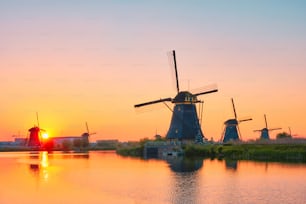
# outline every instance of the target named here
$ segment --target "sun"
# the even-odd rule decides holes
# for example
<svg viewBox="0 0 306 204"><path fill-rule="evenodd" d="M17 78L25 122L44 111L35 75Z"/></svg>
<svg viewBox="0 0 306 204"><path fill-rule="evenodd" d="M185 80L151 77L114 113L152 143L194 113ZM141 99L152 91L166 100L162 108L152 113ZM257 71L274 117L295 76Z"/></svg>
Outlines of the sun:
<svg viewBox="0 0 306 204"><path fill-rule="evenodd" d="M48 139L49 137L48 133L43 133L42 136L43 139Z"/></svg>

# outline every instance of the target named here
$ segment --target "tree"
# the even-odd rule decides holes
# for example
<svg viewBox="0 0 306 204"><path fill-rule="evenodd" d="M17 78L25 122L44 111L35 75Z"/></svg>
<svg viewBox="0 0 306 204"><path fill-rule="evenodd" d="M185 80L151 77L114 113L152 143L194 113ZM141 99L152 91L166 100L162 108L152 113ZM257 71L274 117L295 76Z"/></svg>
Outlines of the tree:
<svg viewBox="0 0 306 204"><path fill-rule="evenodd" d="M276 137L276 139L282 139L287 138L291 138L293 137L289 134L285 132L281 132L283 133L278 133Z"/></svg>
<svg viewBox="0 0 306 204"><path fill-rule="evenodd" d="M162 135L156 134L155 137L155 141L165 141L166 139L167 138L160 136Z"/></svg>

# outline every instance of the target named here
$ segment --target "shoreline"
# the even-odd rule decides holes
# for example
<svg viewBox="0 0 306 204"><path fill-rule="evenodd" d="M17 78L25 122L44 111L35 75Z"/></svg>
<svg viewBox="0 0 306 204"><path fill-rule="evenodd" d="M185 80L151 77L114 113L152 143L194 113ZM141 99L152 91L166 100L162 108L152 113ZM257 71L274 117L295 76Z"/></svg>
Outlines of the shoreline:
<svg viewBox="0 0 306 204"><path fill-rule="evenodd" d="M263 141L259 141L258 143L232 143L220 144L216 143L212 144L179 144L177 150L171 150L174 151L180 151L182 156L188 158L198 157L214 159L224 159L241 160L264 161L291 162L306 163L306 143L279 143ZM159 144L160 141L145 141L129 144L131 145L119 145L116 147L96 147L98 146L82 148L60 149L54 149L35 148L20 146L6 146L0 147L0 152L8 152L45 151L54 152L52 151L73 152L104 151L115 151L117 155L134 157L145 158L145 147L147 142ZM162 141L164 146L165 144L170 146L170 143L166 141ZM156 158L163 159L160 153Z"/></svg>
<svg viewBox="0 0 306 204"><path fill-rule="evenodd" d="M241 160L264 161L291 162L306 163L306 144L298 144L294 143L290 144L286 144L262 143L264 144L258 143L228 143L226 144L182 144L181 147L182 152L182 156L187 158L198 157L214 159L224 159ZM140 144L131 146L118 148L116 151L118 154L123 156L140 157L144 158L145 152L145 144Z"/></svg>

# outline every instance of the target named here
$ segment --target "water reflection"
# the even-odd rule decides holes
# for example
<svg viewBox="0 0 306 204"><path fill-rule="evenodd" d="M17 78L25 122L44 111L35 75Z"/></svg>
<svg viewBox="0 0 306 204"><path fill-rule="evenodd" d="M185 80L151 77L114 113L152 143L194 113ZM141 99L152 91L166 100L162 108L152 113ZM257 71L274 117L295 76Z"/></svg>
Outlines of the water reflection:
<svg viewBox="0 0 306 204"><path fill-rule="evenodd" d="M133 158L127 158L116 155L116 153L90 152L90 158L85 154L67 155L69 159L63 158L63 152L43 153L20 152L22 153L0 153L0 164L1 168L0 180L5 185L0 185L0 204L41 203L47 204L60 203L86 203L90 204L105 203L144 203L148 204L159 203L165 204L170 203L305 203L306 175L306 164L289 164L265 162L243 161L236 162L228 161L194 159L190 160L182 157L169 157L163 161L154 159L145 161ZM268 172L264 171L268 166Z"/></svg>
<svg viewBox="0 0 306 204"><path fill-rule="evenodd" d="M170 196L171 194L171 203L197 203L194 201L198 200L198 193L200 190L199 184L199 171L203 166L203 159L199 158L172 157L168 157L166 160L170 168L174 173L172 182Z"/></svg>
<svg viewBox="0 0 306 204"><path fill-rule="evenodd" d="M236 171L238 166L238 161L237 160L225 159L225 161L226 169L231 170L232 170Z"/></svg>
<svg viewBox="0 0 306 204"><path fill-rule="evenodd" d="M50 173L50 164L49 160L55 160L60 161L57 159L61 158L65 160L68 159L84 159L88 160L90 158L89 153L90 152L76 152L78 153L72 152L64 152L66 153L60 152L50 152L44 151L42 152L29 152L29 166L30 172L38 178L42 178L44 181L48 181Z"/></svg>
<svg viewBox="0 0 306 204"><path fill-rule="evenodd" d="M30 170L35 176L40 177L42 174L42 178L46 181L47 181L49 177L48 168L49 167L48 152L43 151L45 152L30 152L29 155L30 161L29 168Z"/></svg>
<svg viewBox="0 0 306 204"><path fill-rule="evenodd" d="M166 160L169 165L170 169L175 172L191 172L199 170L203 165L203 159L199 158L194 158L176 157L167 157Z"/></svg>
<svg viewBox="0 0 306 204"><path fill-rule="evenodd" d="M39 170L39 165L37 164L30 164L29 167L31 171L35 174L38 174Z"/></svg>
<svg viewBox="0 0 306 204"><path fill-rule="evenodd" d="M60 155L62 155L62 158L67 159L88 159L90 158L89 153L88 151L84 151L84 152L77 153L73 152L64 152Z"/></svg>
<svg viewBox="0 0 306 204"><path fill-rule="evenodd" d="M39 156L40 152L29 152L29 158L32 159L39 159Z"/></svg>

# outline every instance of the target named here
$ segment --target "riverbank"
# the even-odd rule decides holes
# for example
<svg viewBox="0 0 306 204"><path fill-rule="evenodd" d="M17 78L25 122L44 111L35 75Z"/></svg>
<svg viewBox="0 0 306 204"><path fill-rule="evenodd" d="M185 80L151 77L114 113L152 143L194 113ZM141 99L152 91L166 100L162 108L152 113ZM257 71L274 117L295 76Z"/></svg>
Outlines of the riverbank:
<svg viewBox="0 0 306 204"><path fill-rule="evenodd" d="M277 143L273 142L247 143L209 144L181 144L180 149L182 150L182 154L186 157L192 157L215 158L222 159L243 160L266 161L295 162L301 162L306 163L306 143L296 143L292 142L284 143ZM68 150L60 149L52 149L52 151L86 151L109 150L116 150L116 153L123 156L142 157L144 158L144 152L145 144L149 141L142 141L140 142L136 142L124 144L121 144L116 147L108 147L94 146L83 148L72 148ZM0 152L30 151L48 151L43 149L35 149L28 147L18 147L10 146L8 147L1 147ZM154 141L150 141L150 143L154 143Z"/></svg>
<svg viewBox="0 0 306 204"><path fill-rule="evenodd" d="M281 144L267 143L261 144L239 143L234 143L232 144L183 144L182 147L184 157L195 157L214 158L240 160L270 161L298 162L306 162L306 144ZM117 148L116 152L121 155L125 156L144 157L144 144L139 143L134 145Z"/></svg>
<svg viewBox="0 0 306 204"><path fill-rule="evenodd" d="M55 148L49 149L36 147L18 146L2 146L4 147L0 147L0 152L14 152L31 151L77 151L100 151L109 150L113 151L116 150L116 147L108 147L94 146L90 147L74 148Z"/></svg>

